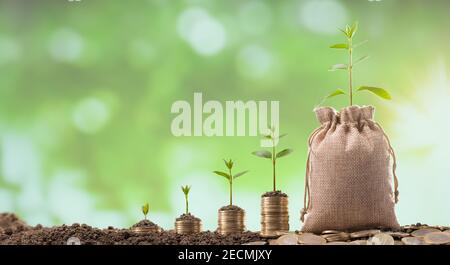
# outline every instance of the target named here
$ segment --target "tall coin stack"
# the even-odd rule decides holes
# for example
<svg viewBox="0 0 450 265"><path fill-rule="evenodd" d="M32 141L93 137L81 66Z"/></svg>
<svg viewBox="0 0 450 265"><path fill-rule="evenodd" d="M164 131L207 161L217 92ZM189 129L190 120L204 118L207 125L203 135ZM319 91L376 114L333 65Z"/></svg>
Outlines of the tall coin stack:
<svg viewBox="0 0 450 265"><path fill-rule="evenodd" d="M217 232L223 235L231 234L236 233L242 233L245 229L245 211L237 206L233 206L233 208L222 207L222 208L218 210L218 228Z"/></svg>
<svg viewBox="0 0 450 265"><path fill-rule="evenodd" d="M278 232L289 232L289 223L288 200L288 196L263 196L261 202L261 236L268 237L276 236Z"/></svg>
<svg viewBox="0 0 450 265"><path fill-rule="evenodd" d="M175 222L175 229L176 233L181 234L192 234L201 232L202 228L202 224L200 219L196 218L184 219L178 218Z"/></svg>

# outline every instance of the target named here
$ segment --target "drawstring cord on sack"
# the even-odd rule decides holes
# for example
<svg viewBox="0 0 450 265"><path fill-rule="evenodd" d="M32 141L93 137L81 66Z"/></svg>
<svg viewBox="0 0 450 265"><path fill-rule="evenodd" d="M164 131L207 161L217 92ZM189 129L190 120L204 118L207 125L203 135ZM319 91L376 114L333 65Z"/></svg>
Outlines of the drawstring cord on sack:
<svg viewBox="0 0 450 265"><path fill-rule="evenodd" d="M396 168L397 166L395 153L389 139L387 135L380 125L376 122L374 122L376 126L380 129L384 136L389 146L389 152L393 159L393 163L392 170L394 182L394 193L395 203L398 203L399 199L398 183L398 179L396 173Z"/></svg>
<svg viewBox="0 0 450 265"><path fill-rule="evenodd" d="M305 181L304 200L304 207L301 211L300 216L301 221L304 222L304 218L310 206L310 200L311 200L309 184L309 180L311 168L310 162L311 148L312 143L315 137L322 128L323 127L319 127L309 136L308 143L308 153L306 167Z"/></svg>

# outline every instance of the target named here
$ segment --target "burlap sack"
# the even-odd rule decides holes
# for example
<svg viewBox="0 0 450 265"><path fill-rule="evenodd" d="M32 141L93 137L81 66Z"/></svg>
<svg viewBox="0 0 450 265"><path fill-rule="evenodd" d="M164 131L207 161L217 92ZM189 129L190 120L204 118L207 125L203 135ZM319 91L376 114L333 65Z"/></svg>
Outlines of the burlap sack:
<svg viewBox="0 0 450 265"><path fill-rule="evenodd" d="M373 120L374 108L370 106L359 107L353 106L342 109L339 114L332 108L327 107L316 109L316 114L321 126L314 131L309 140L309 151L305 182L305 196L304 201L305 207L302 211L301 218L304 223L302 231L311 232L320 232L327 230L353 231L381 227L395 229L399 228L394 209L398 198L395 155L388 139L380 125ZM394 182L394 190L390 183Z"/></svg>

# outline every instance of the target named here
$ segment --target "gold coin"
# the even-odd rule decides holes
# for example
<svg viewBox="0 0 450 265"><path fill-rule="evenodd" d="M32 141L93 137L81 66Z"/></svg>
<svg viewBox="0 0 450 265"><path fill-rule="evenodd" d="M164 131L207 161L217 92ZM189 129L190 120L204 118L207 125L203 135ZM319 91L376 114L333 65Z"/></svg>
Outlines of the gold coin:
<svg viewBox="0 0 450 265"><path fill-rule="evenodd" d="M319 236L309 233L305 233L303 234L298 236L298 242L304 245L322 245L326 243L326 241L323 237Z"/></svg>
<svg viewBox="0 0 450 265"><path fill-rule="evenodd" d="M424 245L425 243L422 237L405 237L400 240L406 245Z"/></svg>
<svg viewBox="0 0 450 265"><path fill-rule="evenodd" d="M337 234L341 232L342 231L334 230L326 230L321 233L322 235L331 234Z"/></svg>
<svg viewBox="0 0 450 265"><path fill-rule="evenodd" d="M351 233L350 236L352 238L361 238L370 237L375 235L381 232L380 230L362 230L364 231L359 231Z"/></svg>
<svg viewBox="0 0 450 265"><path fill-rule="evenodd" d="M450 243L450 234L442 232L433 232L425 235L424 238L425 243L435 245L440 245Z"/></svg>
<svg viewBox="0 0 450 265"><path fill-rule="evenodd" d="M329 242L325 244L327 245L349 245L351 244L347 242L337 241L335 242Z"/></svg>
<svg viewBox="0 0 450 265"><path fill-rule="evenodd" d="M278 241L275 239L270 239L272 240L268 240L269 245L278 245Z"/></svg>
<svg viewBox="0 0 450 265"><path fill-rule="evenodd" d="M424 237L426 234L435 232L439 232L441 231L435 228L423 228L418 230L417 230L411 233L412 236L419 237Z"/></svg>
<svg viewBox="0 0 450 265"><path fill-rule="evenodd" d="M367 241L368 245L394 245L395 243L393 237L388 234L384 233L379 233L377 234L376 234Z"/></svg>
<svg viewBox="0 0 450 265"><path fill-rule="evenodd" d="M282 236L277 239L277 244L280 245L297 245L298 243L298 236L296 234L292 234L292 233L290 234L286 234Z"/></svg>
<svg viewBox="0 0 450 265"><path fill-rule="evenodd" d="M141 234L149 233L160 232L161 230L159 228L155 227L134 227L132 230L133 232Z"/></svg>
<svg viewBox="0 0 450 265"><path fill-rule="evenodd" d="M344 232L339 232L341 233L334 234L330 234L322 235L322 237L326 239L328 242L345 241L349 239L351 239L350 238L349 234Z"/></svg>
<svg viewBox="0 0 450 265"><path fill-rule="evenodd" d="M352 241L351 240L350 245L367 245L367 240L354 240L356 241Z"/></svg>
<svg viewBox="0 0 450 265"><path fill-rule="evenodd" d="M268 243L264 241L252 241L254 242L250 242L242 244L243 245L265 245Z"/></svg>
<svg viewBox="0 0 450 265"><path fill-rule="evenodd" d="M400 238L409 237L410 235L409 233L401 232L386 232L390 235L395 238Z"/></svg>

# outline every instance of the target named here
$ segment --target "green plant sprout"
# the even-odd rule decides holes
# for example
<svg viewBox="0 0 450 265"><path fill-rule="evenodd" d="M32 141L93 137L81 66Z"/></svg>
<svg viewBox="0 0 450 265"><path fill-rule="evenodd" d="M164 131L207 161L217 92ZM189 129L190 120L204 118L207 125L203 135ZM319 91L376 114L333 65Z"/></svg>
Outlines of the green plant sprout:
<svg viewBox="0 0 450 265"><path fill-rule="evenodd" d="M188 196L191 188L191 186L185 185L187 186L182 186L181 188L184 194L185 198L185 214L188 215L189 213L189 200Z"/></svg>
<svg viewBox="0 0 450 265"><path fill-rule="evenodd" d="M143 205L142 208L142 212L144 216L144 220L147 220L147 216L149 211L149 203L147 203Z"/></svg>
<svg viewBox="0 0 450 265"><path fill-rule="evenodd" d="M354 61L353 57L354 53L354 49L358 47L367 42L368 41L364 41L357 44L353 44L353 40L356 33L358 29L358 22L356 22L352 25L346 25L346 29L340 29L346 37L348 43L341 43L330 46L330 48L335 49L343 49L348 51L348 64L342 64L344 63L332 65L329 71L344 70L348 70L348 93L350 105L351 107L353 104L353 96L354 92L353 87L353 70L356 65L369 58L367 55L360 58ZM384 89L379 87L367 86L360 86L355 92L364 91L369 91L382 98L388 100L392 99L390 93ZM346 95L346 92L341 89L337 89L328 95L324 100L340 95Z"/></svg>
<svg viewBox="0 0 450 265"><path fill-rule="evenodd" d="M249 171L243 171L238 173L234 175L232 174L232 170L234 163L230 158L228 161L224 159L224 162L228 170L228 173L220 171L213 171L213 173L217 174L217 175L225 177L228 180L229 184L229 205L232 206L233 204L233 181L239 177L247 173Z"/></svg>
<svg viewBox="0 0 450 265"><path fill-rule="evenodd" d="M293 152L293 149L285 149L277 153L276 150L276 146L275 141L287 135L288 134L282 134L276 137L274 133L276 128L272 127L269 131L271 132L267 135L263 135L264 138L269 139L272 141L272 152L265 150L261 150L253 152L251 153L254 155L263 158L271 159L272 163L273 175L273 191L275 192L277 191L276 186L276 165L277 159L288 155Z"/></svg>

